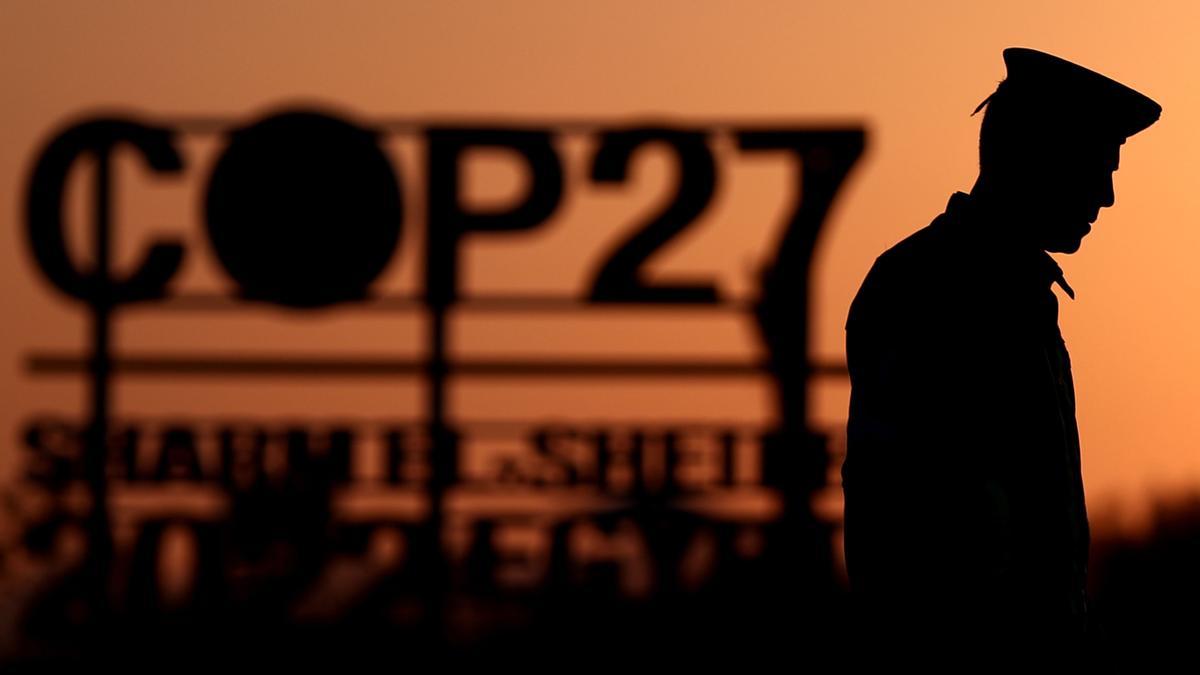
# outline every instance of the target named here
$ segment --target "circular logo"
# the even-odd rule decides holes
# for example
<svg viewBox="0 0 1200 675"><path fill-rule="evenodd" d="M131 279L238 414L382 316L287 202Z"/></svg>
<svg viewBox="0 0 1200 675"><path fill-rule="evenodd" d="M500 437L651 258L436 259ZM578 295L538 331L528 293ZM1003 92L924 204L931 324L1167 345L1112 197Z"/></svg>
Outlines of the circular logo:
<svg viewBox="0 0 1200 675"><path fill-rule="evenodd" d="M234 131L211 176L205 207L206 227L218 259L238 285L244 298L300 307L312 307L366 298L369 285L379 276L398 247L402 224L402 201L397 176L374 133L328 115L304 110L273 115Z"/></svg>

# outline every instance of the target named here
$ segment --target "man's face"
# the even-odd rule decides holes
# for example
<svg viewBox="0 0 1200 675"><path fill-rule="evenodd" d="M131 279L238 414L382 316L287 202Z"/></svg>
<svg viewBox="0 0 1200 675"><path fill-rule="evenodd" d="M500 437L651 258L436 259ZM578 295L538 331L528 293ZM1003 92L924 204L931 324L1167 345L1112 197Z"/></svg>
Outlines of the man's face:
<svg viewBox="0 0 1200 675"><path fill-rule="evenodd" d="M1074 253L1080 248L1082 238L1088 234L1101 209L1113 205L1115 201L1113 175L1118 168L1120 143L1112 141L1071 144L1047 153L1038 170L1031 171L1032 184L1028 186L1030 199L1026 205L1031 234L1042 249L1053 252Z"/></svg>

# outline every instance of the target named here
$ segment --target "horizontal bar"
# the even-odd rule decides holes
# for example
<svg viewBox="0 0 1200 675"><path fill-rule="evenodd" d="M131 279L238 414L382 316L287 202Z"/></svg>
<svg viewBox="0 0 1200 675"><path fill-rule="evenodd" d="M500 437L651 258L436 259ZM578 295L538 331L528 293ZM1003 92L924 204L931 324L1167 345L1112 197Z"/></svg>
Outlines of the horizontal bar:
<svg viewBox="0 0 1200 675"><path fill-rule="evenodd" d="M346 359L295 356L279 358L141 355L137 356L113 356L112 371L117 374L152 376L159 375L225 376L379 377L418 376L426 374L427 362L415 359ZM489 377L740 377L770 374L767 364L739 361L615 361L595 360L555 361L514 359L510 360L469 360L450 363L450 375ZM81 374L89 371L89 359L72 354L36 353L26 357L26 371L35 375ZM846 376L845 365L836 363L816 363L811 365L811 376Z"/></svg>
<svg viewBox="0 0 1200 675"><path fill-rule="evenodd" d="M661 314L676 312L701 311L747 313L754 309L755 303L751 300L729 300L714 302L680 303L591 301L585 297L553 295L495 295L463 298L449 306L450 311L483 312L529 312L650 311ZM346 302L324 308L291 308L280 305L219 294L188 294L165 298L160 301L124 305L121 309L149 309L167 311L259 311L265 308L302 312L325 311L329 309L347 309L377 311L427 311L431 308L420 295L391 295Z"/></svg>
<svg viewBox="0 0 1200 675"><path fill-rule="evenodd" d="M414 133L433 128L498 128L524 130L549 130L567 133L585 133L633 128L665 128L728 133L737 131L792 130L816 133L863 133L865 124L849 119L783 119L689 118L660 115L622 115L609 118L581 117L541 118L510 115L498 115L483 117L468 117L459 115L387 116L374 118L329 106L316 105L310 106L277 106L239 117L219 115L202 116L188 115L167 115L153 118L159 123L186 133L203 134L217 134L254 123L265 116L288 111L309 109L344 118L353 123L392 133Z"/></svg>

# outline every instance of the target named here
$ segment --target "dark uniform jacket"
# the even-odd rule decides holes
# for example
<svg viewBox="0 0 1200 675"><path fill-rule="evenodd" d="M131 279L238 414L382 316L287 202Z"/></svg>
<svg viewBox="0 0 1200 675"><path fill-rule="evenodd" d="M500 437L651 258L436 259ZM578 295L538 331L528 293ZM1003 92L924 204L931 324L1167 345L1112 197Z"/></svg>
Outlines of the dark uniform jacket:
<svg viewBox="0 0 1200 675"><path fill-rule="evenodd" d="M1085 584L1089 534L1084 499L1069 357L1058 328L1055 280L1069 291L1056 263L1044 251L1016 248L1003 227L975 208L969 195L956 192L942 215L877 258L852 304L846 325L851 394L846 455L842 470L845 510L844 548L852 590L866 612L891 629L997 631L1011 635L1058 635L1083 631L1086 608Z"/></svg>

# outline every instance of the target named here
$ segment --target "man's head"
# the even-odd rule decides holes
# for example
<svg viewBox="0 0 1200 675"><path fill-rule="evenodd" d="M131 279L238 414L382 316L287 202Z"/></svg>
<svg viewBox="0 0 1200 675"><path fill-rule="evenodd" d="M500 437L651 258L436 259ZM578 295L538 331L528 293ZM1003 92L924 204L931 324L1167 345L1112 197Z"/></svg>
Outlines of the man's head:
<svg viewBox="0 0 1200 675"><path fill-rule="evenodd" d="M1114 204L1113 174L1119 167L1119 151L1126 138L1151 125L1161 113L1158 104L1137 92L1092 71L1050 55L1026 49L1010 48L1004 54L1009 76L987 100L980 135L980 180L1003 197L1013 226L1022 228L1020 235L1048 251L1075 253L1101 209Z"/></svg>

